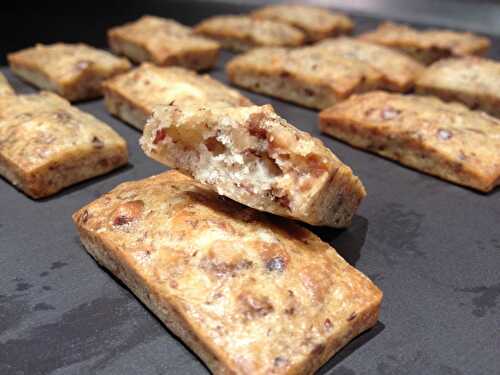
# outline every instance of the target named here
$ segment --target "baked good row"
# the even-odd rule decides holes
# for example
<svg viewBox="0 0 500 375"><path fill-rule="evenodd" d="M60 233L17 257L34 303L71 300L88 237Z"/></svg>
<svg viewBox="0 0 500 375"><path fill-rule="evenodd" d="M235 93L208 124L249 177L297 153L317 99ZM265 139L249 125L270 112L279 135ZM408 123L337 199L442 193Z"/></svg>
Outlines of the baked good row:
<svg viewBox="0 0 500 375"><path fill-rule="evenodd" d="M415 88L418 93L439 95L449 101L460 99L473 109L497 110L495 92L484 89L498 69L497 63L475 57L444 59L426 69L425 64L445 56L481 54L487 47L483 39L472 34L404 29L405 43L388 43L389 25L359 38L325 38L351 32L353 25L348 17L311 7L295 6L268 6L249 15L214 17L191 29L172 21L148 15L133 23L111 29L108 34L112 50L137 62L149 61L133 69L127 60L84 45L37 46L8 56L13 71L27 81L76 101L105 95L105 105L111 113L144 132L139 143L148 156L176 170L138 181L125 183L79 210L73 217L85 248L98 262L115 274L179 337L217 374L313 373L352 338L376 324L383 294L369 279L345 262L331 247L289 218L318 226L347 227L366 193L361 180L318 139L294 127L268 105L257 106L238 92L213 79L184 68L157 65L178 65L201 71L215 65L219 46L247 52L228 63L228 75L234 84L320 110L320 130L355 146L367 149L439 177L484 191L490 191L500 180L500 164L496 150L500 122L482 112L432 97L404 95ZM67 100L49 92L17 96L0 75L0 173L34 198L47 196L70 184L107 172L127 162L126 142L105 124L72 106Z"/></svg>

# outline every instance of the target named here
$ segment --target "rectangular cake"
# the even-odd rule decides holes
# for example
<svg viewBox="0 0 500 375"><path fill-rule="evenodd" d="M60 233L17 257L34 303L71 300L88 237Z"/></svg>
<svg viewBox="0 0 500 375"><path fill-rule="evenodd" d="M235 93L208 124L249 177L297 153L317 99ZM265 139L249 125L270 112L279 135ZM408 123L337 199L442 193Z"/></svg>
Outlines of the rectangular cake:
<svg viewBox="0 0 500 375"><path fill-rule="evenodd" d="M383 86L384 89L396 92L406 92L414 87L415 82L424 69L423 65L407 55L383 46L348 37L340 37L327 39L315 45L316 48L325 50L333 54L337 54L344 57L358 60L369 65L382 74Z"/></svg>
<svg viewBox="0 0 500 375"><path fill-rule="evenodd" d="M239 15L225 15L221 16L215 16L207 19L198 24L195 28L195 32L218 41L222 47L237 52L241 52L255 47L274 46L293 47L303 44L305 40L304 34L298 29L287 24L268 20L255 19L249 16Z"/></svg>
<svg viewBox="0 0 500 375"><path fill-rule="evenodd" d="M471 109L479 109L489 113L500 118L500 62L483 58L475 57L464 57L445 59L437 62L428 67L422 75L418 78L416 89L417 93L424 94L435 95L446 101L458 101L463 103Z"/></svg>
<svg viewBox="0 0 500 375"><path fill-rule="evenodd" d="M175 65L195 70L206 70L213 67L217 62L220 46L214 41L193 34L193 30L189 27L181 24L174 20L153 16L146 15L133 22L111 28L108 32L108 42L113 52L126 56L135 62L143 62L148 61L163 66Z"/></svg>
<svg viewBox="0 0 500 375"><path fill-rule="evenodd" d="M347 100L320 113L320 128L324 132L357 147L366 149L416 169L455 183L486 192L490 191L500 183L500 120L478 111L472 111L459 103L446 103L437 98L420 96L393 94L382 92L373 92L354 96Z"/></svg>
<svg viewBox="0 0 500 375"><path fill-rule="evenodd" d="M232 108L195 107L184 108L174 105L157 107L147 124L140 142L143 149L148 156L168 166L183 171L217 192L252 208L303 221L313 225L325 225L335 227L344 227L349 225L356 210L366 193L361 181L353 174L351 169L340 161L321 141L297 129L278 116L270 105Z"/></svg>
<svg viewBox="0 0 500 375"><path fill-rule="evenodd" d="M351 33L354 27L354 22L346 15L338 12L334 12L327 9L310 5L294 4L272 4L260 8L252 12L251 16L258 19L267 19L288 24L301 30L306 36L306 42L314 42L326 38Z"/></svg>
<svg viewBox="0 0 500 375"><path fill-rule="evenodd" d="M8 95L0 96L0 174L21 190L33 198L47 197L70 185L108 172L127 163L127 145L125 140L104 123L72 106L64 99L49 92L41 92L40 94L26 95Z"/></svg>
<svg viewBox="0 0 500 375"><path fill-rule="evenodd" d="M353 93L370 91L383 87L385 82L382 74L370 65L359 60L332 53L325 48L309 47L303 47L298 49L270 48L261 48L252 50L231 60L226 67L228 77L232 83L250 90L296 103L308 107L319 109L324 109L348 97Z"/></svg>
<svg viewBox="0 0 500 375"><path fill-rule="evenodd" d="M409 26L390 22L383 22L376 30L367 32L360 36L361 39L396 49L406 53L424 64L430 64L440 59L453 56L480 55L486 53L489 48L491 43L488 38L476 35L469 32L461 32L442 29L436 29L418 30Z"/></svg>
<svg viewBox="0 0 500 375"><path fill-rule="evenodd" d="M38 88L55 92L70 101L87 100L102 96L101 82L106 79L130 69L131 65L126 59L117 57L106 51L97 49L84 44L71 44L58 43L50 45L38 44L34 47L8 54L7 58L12 71L24 80Z"/></svg>
<svg viewBox="0 0 500 375"><path fill-rule="evenodd" d="M169 329L200 357L214 374L304 374L312 374L353 338L376 324L383 293L364 275L352 267L331 247L309 231L293 223L263 214L220 196L176 171L171 171L147 179L125 183L75 213L73 218L85 248L103 266L118 277Z"/></svg>
<svg viewBox="0 0 500 375"><path fill-rule="evenodd" d="M113 114L140 130L144 127L147 117L152 114L153 108L157 105L174 103L184 106L206 104L212 106L244 106L253 104L235 90L229 88L223 84L207 75L199 75L189 70L178 67L160 67L144 62L140 67L121 75L116 76L104 82L103 87L106 107Z"/></svg>
<svg viewBox="0 0 500 375"><path fill-rule="evenodd" d="M1 72L0 75L0 95L9 95L14 94L14 91L3 74Z"/></svg>

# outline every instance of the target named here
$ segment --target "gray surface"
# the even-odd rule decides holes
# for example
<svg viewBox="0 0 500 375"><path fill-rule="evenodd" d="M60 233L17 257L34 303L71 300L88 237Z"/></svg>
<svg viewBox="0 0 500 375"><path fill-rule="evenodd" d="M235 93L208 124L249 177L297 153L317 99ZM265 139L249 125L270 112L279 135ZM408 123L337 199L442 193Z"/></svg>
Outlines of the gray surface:
<svg viewBox="0 0 500 375"><path fill-rule="evenodd" d="M352 342L321 369L320 373L333 375L390 374L498 374L500 367L500 235L498 226L500 219L500 190L485 195L424 175L373 155L360 151L321 135L316 127L317 113L278 101L249 94L259 104L271 102L279 113L300 128L318 136L362 178L369 193L350 229L343 231L322 229L316 231L335 246L348 261L374 280L385 293L380 321L376 327ZM169 333L154 316L108 273L99 267L83 249L70 219L72 212L124 181L146 177L163 170L161 166L147 159L138 148L139 133L106 113L101 100L78 105L107 122L129 141L130 165L112 174L80 184L48 199L36 202L24 196L2 179L0 186L0 374L118 374L206 374L207 370L195 356ZM21 93L33 91L7 72L8 78ZM374 26L374 21L362 18L359 30ZM213 74L218 78L224 78L219 67Z"/></svg>

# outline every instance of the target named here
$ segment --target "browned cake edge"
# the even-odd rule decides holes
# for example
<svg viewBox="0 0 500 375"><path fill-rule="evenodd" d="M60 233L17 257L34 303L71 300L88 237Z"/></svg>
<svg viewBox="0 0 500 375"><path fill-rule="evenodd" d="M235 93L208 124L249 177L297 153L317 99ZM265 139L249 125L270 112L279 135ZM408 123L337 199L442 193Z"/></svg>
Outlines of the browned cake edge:
<svg viewBox="0 0 500 375"><path fill-rule="evenodd" d="M428 150L414 139L388 139L387 135L377 129L368 130L347 118L341 113L335 113L335 106L319 113L319 127L321 131L327 134L358 148L369 151L423 172L457 184L476 189L483 192L489 192L500 184L500 175L492 176L485 176L463 168L461 163L452 161L446 162L435 156L434 150Z"/></svg>
<svg viewBox="0 0 500 375"><path fill-rule="evenodd" d="M66 187L97 176L102 175L127 163L128 162L127 149L126 143L124 146L107 146L101 150L92 149L84 153L78 151L69 155L65 156L63 160L47 163L40 167L32 170L25 170L23 169L0 153L0 175L7 179L15 186L31 197L35 199L46 197L54 194Z"/></svg>

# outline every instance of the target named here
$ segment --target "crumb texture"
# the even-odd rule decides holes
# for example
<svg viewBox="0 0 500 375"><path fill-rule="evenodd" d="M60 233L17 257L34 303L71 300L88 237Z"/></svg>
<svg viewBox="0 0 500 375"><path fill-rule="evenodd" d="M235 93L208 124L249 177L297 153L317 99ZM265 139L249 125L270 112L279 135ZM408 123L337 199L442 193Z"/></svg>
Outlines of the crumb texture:
<svg viewBox="0 0 500 375"><path fill-rule="evenodd" d="M143 180L125 183L77 212L73 217L89 252L125 282L181 339L185 340L216 374L311 374L351 339L377 322L382 293L372 282L348 264L330 247L309 231L289 222L271 217L223 198L175 170Z"/></svg>
<svg viewBox="0 0 500 375"><path fill-rule="evenodd" d="M381 92L374 92L352 97L346 101L320 113L320 126L323 131L361 148L365 148L415 168L453 182L484 191L490 191L498 184L500 176L500 155L498 151L500 144L500 121L483 112L473 111L458 103L446 103L436 98L420 96L392 94Z"/></svg>
<svg viewBox="0 0 500 375"><path fill-rule="evenodd" d="M204 107L187 109L172 105L157 108L145 128L141 144L147 155L171 167L180 169L222 194L254 208L297 219L316 225L347 226L365 194L362 184L352 171L318 140L297 129L278 116L270 106L254 106L234 108L210 108Z"/></svg>

